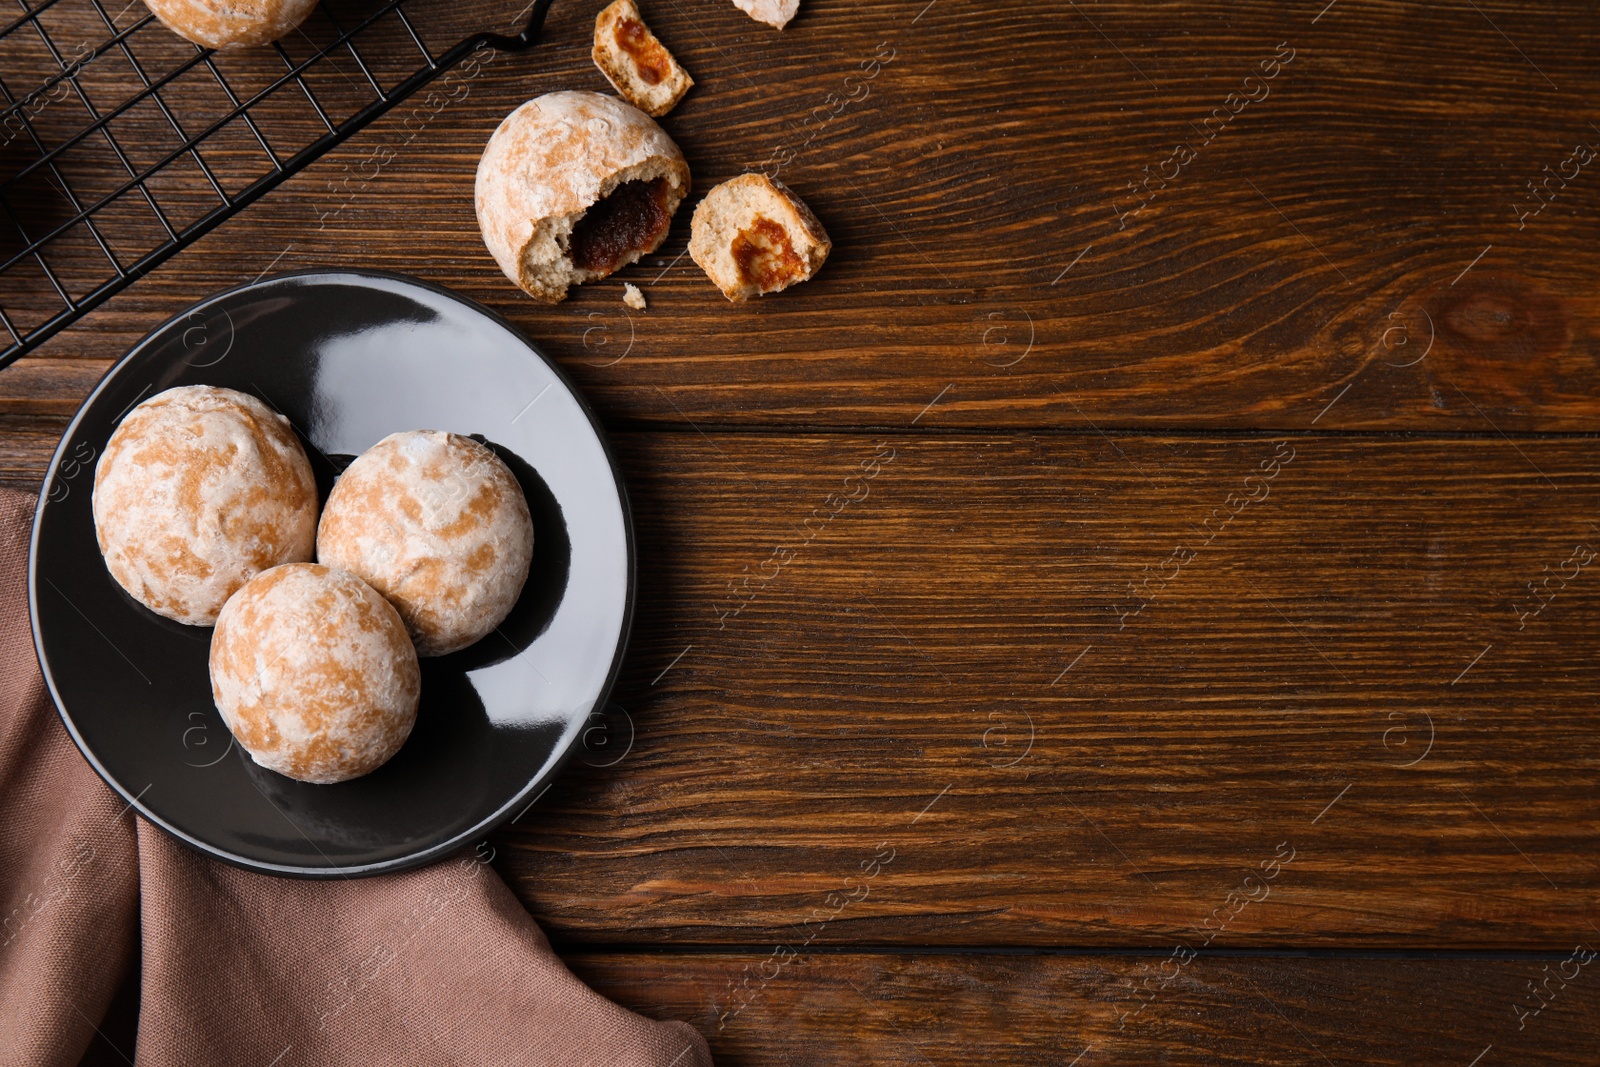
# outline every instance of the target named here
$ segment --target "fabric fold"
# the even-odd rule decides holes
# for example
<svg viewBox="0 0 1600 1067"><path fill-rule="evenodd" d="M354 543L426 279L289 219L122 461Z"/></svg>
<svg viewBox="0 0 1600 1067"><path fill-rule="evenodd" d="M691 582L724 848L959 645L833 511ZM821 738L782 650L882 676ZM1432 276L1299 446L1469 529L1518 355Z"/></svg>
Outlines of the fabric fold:
<svg viewBox="0 0 1600 1067"><path fill-rule="evenodd" d="M68 1066L79 1062L133 958L139 895L133 813L99 778L73 746L59 720L39 672L32 642L26 595L26 560L35 497L0 489L0 829L0 1016L0 1064Z"/></svg>
<svg viewBox="0 0 1600 1067"><path fill-rule="evenodd" d="M687 1023L651 1021L594 993L566 969L539 928L482 855L467 853L422 869L361 879L301 882L237 869L201 855L138 818L94 773L68 739L39 676L28 619L24 573L34 497L0 489L0 908L0 1065L72 1065L80 1059L138 949L142 965L137 1067L244 1063L273 1067L365 1065L371 1063L652 1067L711 1067L705 1040Z"/></svg>

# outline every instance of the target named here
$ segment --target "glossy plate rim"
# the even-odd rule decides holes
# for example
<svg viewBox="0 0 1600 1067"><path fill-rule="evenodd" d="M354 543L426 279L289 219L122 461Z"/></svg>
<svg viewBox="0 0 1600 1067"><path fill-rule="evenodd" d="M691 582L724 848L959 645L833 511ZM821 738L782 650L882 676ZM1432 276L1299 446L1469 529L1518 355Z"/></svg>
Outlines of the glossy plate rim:
<svg viewBox="0 0 1600 1067"><path fill-rule="evenodd" d="M626 573L624 604L612 658L595 702L595 710L603 709L615 687L631 638L637 595L637 553L632 512L626 484L610 441L589 402L558 363L507 318L467 296L439 284L398 272L353 268L307 268L267 275L207 296L173 314L150 330L107 370L64 429L41 482L30 531L26 575L29 618L36 660L57 715L77 749L95 772L127 805L150 823L199 852L237 868L286 877L315 880L361 877L407 870L447 857L504 825L518 820L552 787L578 747L581 731L569 738L563 750L503 805L465 830L416 851L368 864L301 866L271 863L234 853L199 838L159 816L141 801L142 792L135 794L108 771L82 737L59 692L45 649L39 619L39 542L42 514L50 502L48 492L72 439L97 400L142 353L174 325L220 301L291 279L352 279L358 284L372 278L422 289L452 301L499 326L548 369L583 414L605 458L617 497L622 523Z"/></svg>

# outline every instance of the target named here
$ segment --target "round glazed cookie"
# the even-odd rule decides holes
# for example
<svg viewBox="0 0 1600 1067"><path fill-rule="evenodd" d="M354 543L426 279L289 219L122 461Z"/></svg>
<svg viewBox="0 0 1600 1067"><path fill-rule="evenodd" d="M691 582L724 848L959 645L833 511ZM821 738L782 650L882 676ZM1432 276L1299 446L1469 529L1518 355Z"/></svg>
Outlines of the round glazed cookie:
<svg viewBox="0 0 1600 1067"><path fill-rule="evenodd" d="M167 390L140 403L123 418L97 461L92 502L97 541L110 573L129 594L163 616L188 624L211 625L229 596L259 571L285 563L309 561L313 555L317 513L317 491L310 464L287 420L247 393L207 386L187 386Z"/></svg>
<svg viewBox="0 0 1600 1067"><path fill-rule="evenodd" d="M235 45L259 45L278 40L300 25L315 8L317 0L145 0L147 6L160 21L174 32L194 43L214 49Z"/></svg>
<svg viewBox="0 0 1600 1067"><path fill-rule="evenodd" d="M421 429L390 435L357 458L339 477L325 505L317 533L317 559L357 575L384 595L397 609L422 656L443 655L471 645L499 625L515 605L531 565L534 531L527 502L512 472L490 449L465 436Z"/></svg>
<svg viewBox="0 0 1600 1067"><path fill-rule="evenodd" d="M551 303L565 299L569 286L603 278L657 248L667 234L672 216L690 189L689 168L680 149L647 114L616 98L584 90L549 93L523 104L504 119L489 140L478 167L475 188L476 212L485 244L507 277L532 296Z"/></svg>
<svg viewBox="0 0 1600 1067"><path fill-rule="evenodd" d="M336 783L370 773L398 752L414 726L420 691L420 672L415 651L396 610L360 578L336 568L308 562L275 567L252 578L224 607L213 634L209 660L213 697L226 725L257 764L297 780L322 784Z"/></svg>

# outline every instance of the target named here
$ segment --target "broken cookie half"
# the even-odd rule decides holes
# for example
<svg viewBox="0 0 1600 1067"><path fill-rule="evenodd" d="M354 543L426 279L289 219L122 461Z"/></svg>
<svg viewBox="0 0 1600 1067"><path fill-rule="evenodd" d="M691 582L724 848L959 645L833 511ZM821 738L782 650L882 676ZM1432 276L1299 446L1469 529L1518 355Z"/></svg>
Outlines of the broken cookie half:
<svg viewBox="0 0 1600 1067"><path fill-rule="evenodd" d="M730 300L738 301L781 290L813 276L827 258L832 244L818 219L798 196L781 183L760 174L747 173L714 187L696 208L691 224L690 256Z"/></svg>
<svg viewBox="0 0 1600 1067"><path fill-rule="evenodd" d="M655 118L670 112L694 84L693 80L645 24L634 0L614 0L596 17L592 57L598 68L627 101Z"/></svg>
<svg viewBox="0 0 1600 1067"><path fill-rule="evenodd" d="M671 218L691 187L689 169L680 149L650 117L624 101L597 93L568 91L546 94L522 105L503 120L490 139L478 166L475 190L476 212L485 244L507 277L534 298L555 304L565 298L570 285L601 279L657 248L667 234Z"/></svg>

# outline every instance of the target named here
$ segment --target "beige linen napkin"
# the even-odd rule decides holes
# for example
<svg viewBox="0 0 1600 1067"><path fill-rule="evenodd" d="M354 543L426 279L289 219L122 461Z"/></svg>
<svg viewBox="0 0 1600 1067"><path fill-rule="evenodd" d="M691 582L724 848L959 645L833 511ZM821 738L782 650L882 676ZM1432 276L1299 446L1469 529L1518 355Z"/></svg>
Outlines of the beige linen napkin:
<svg viewBox="0 0 1600 1067"><path fill-rule="evenodd" d="M267 1067L424 1064L711 1067L705 1040L684 1022L653 1022L600 997L575 978L554 954L543 934L495 872L471 853L423 869L356 880L307 883L234 869L194 852L133 815L75 750L50 703L32 648L25 587L27 544L35 497L0 489L0 1065L74 1065L84 1053L138 949L143 954L136 1062L140 1066L244 1064Z"/></svg>

